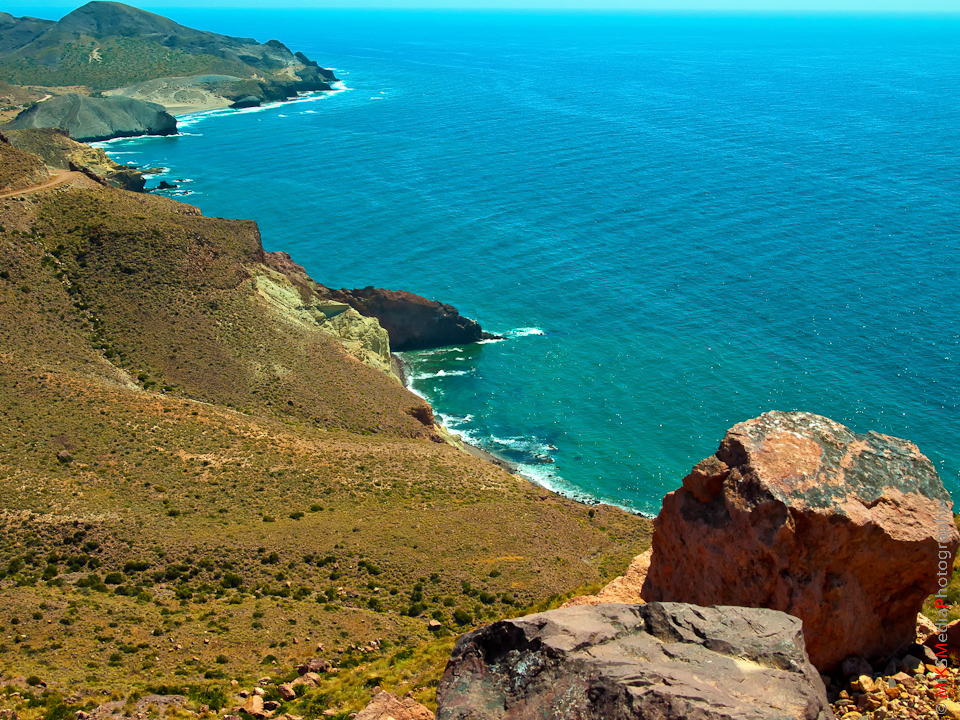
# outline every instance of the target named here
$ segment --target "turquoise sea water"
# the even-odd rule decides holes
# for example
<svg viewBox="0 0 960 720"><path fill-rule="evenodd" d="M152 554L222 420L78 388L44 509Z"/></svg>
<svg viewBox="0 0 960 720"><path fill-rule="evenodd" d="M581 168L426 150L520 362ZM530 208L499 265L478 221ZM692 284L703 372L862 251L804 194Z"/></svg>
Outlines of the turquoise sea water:
<svg viewBox="0 0 960 720"><path fill-rule="evenodd" d="M695 463L715 450L727 427L769 409L802 409L829 416L859 431L874 430L911 439L935 462L949 490L959 488L960 269L960 18L827 18L351 12L217 12L180 10L169 14L187 25L260 39L276 38L339 71L345 92L251 111L229 111L184 118L180 137L118 141L106 145L118 161L168 168L162 177L207 215L254 218L269 250L286 249L315 279L329 286L398 288L449 302L507 341L409 355L416 391L426 396L449 427L516 462L551 488L652 513Z"/></svg>

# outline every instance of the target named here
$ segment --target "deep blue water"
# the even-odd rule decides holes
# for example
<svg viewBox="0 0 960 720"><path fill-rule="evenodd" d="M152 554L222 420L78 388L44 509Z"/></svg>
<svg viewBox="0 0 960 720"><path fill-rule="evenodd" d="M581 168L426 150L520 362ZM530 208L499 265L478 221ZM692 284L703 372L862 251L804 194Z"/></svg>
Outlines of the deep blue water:
<svg viewBox="0 0 960 720"><path fill-rule="evenodd" d="M550 487L652 513L694 464L715 450L727 427L770 409L802 409L830 416L858 431L876 430L912 440L935 462L949 490L959 489L960 305L960 18L652 16L364 12L230 12L171 10L174 19L198 27L265 40L274 37L337 70L349 91L259 110L187 117L181 137L114 142L108 146L120 161L170 168L164 176L208 215L253 218L260 224L266 248L288 250L320 283L405 289L453 304L508 341L412 355L415 385L453 430L516 461Z"/></svg>

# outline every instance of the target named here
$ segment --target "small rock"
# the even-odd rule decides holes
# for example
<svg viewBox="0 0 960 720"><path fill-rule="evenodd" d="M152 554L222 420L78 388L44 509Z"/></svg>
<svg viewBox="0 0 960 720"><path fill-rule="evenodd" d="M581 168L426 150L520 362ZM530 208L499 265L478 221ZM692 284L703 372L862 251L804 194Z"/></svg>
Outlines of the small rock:
<svg viewBox="0 0 960 720"><path fill-rule="evenodd" d="M280 703L276 701L265 701L263 704L264 710L270 711L274 711L280 708Z"/></svg>
<svg viewBox="0 0 960 720"><path fill-rule="evenodd" d="M238 694L241 698L249 698L252 694L248 691L246 690L242 690L238 692Z"/></svg>
<svg viewBox="0 0 960 720"><path fill-rule="evenodd" d="M287 701L291 701L296 699L296 693L293 687L289 684L282 684L278 686L278 692L283 700Z"/></svg>
<svg viewBox="0 0 960 720"><path fill-rule="evenodd" d="M890 678L908 689L911 689L915 687L916 683L915 679L911 676L903 672L899 672Z"/></svg>
<svg viewBox="0 0 960 720"><path fill-rule="evenodd" d="M922 644L912 644L906 648L906 653L918 658L925 664L937 664L938 658L934 650L926 645Z"/></svg>
<svg viewBox="0 0 960 720"><path fill-rule="evenodd" d="M899 664L899 669L903 672L911 672L915 673L923 671L923 663L916 657L909 654L902 658Z"/></svg>
<svg viewBox="0 0 960 720"><path fill-rule="evenodd" d="M937 634L937 628L935 624L924 615L922 613L918 613L917 617L916 634L916 643L923 643L931 636Z"/></svg>
<svg viewBox="0 0 960 720"><path fill-rule="evenodd" d="M255 687L253 691L256 696L262 697L266 695L266 691L261 687Z"/></svg>
<svg viewBox="0 0 960 720"><path fill-rule="evenodd" d="M57 458L59 462L63 464L67 464L71 463L73 459L71 454L66 450L62 450L57 453Z"/></svg>
<svg viewBox="0 0 960 720"><path fill-rule="evenodd" d="M258 695L256 695L249 698L241 707L242 711L252 715L262 714L264 710L264 703L262 697Z"/></svg>
<svg viewBox="0 0 960 720"><path fill-rule="evenodd" d="M860 691L867 693L873 692L875 688L872 678L867 675L861 675L853 682Z"/></svg>

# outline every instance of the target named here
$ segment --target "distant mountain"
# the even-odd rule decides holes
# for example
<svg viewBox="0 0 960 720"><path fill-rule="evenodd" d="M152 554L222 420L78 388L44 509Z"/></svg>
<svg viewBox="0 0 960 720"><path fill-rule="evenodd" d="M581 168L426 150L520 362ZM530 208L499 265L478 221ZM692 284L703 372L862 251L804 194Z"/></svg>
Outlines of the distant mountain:
<svg viewBox="0 0 960 720"><path fill-rule="evenodd" d="M0 53L8 53L31 42L55 25L56 21L43 20L30 17L17 18L7 13L0 12Z"/></svg>
<svg viewBox="0 0 960 720"><path fill-rule="evenodd" d="M0 80L20 85L61 86L86 86L95 91L109 90L160 78L206 75L231 76L242 80L253 79L274 92L265 92L264 97L278 94L276 88L287 97L301 90L329 89L329 82L337 80L332 72L322 68L301 53L294 54L281 42L272 40L262 44L251 38L236 38L186 27L166 18L118 2L89 2L56 22L0 13Z"/></svg>

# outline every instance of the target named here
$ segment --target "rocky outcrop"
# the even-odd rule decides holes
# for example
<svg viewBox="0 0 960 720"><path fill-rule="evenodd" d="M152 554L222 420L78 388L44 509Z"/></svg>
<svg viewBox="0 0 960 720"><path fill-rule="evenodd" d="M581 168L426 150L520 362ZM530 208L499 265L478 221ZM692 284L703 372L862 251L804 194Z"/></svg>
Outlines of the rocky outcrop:
<svg viewBox="0 0 960 720"><path fill-rule="evenodd" d="M87 142L139 135L168 135L177 133L176 119L164 110L162 106L124 97L93 98L70 93L41 102L22 112L6 125L5 129L57 128L65 131L76 141Z"/></svg>
<svg viewBox="0 0 960 720"><path fill-rule="evenodd" d="M371 701L361 712L357 714L355 720L434 720L434 713L418 702L410 695L400 698L389 692L381 691L375 695Z"/></svg>
<svg viewBox="0 0 960 720"><path fill-rule="evenodd" d="M103 150L72 140L63 130L48 128L37 129L7 130L3 134L15 147L38 156L50 167L65 170L77 170L91 174L109 185L136 192L142 192L145 187L145 177L137 168L118 164L109 158Z"/></svg>
<svg viewBox="0 0 960 720"><path fill-rule="evenodd" d="M582 605L596 605L608 603L643 603L641 592L644 581L649 570L652 554L652 548L634 558L623 575L615 578L605 586L595 595L577 596L564 603L561 607L572 607Z"/></svg>
<svg viewBox="0 0 960 720"><path fill-rule="evenodd" d="M454 307L403 291L395 291L367 287L363 289L339 290L325 289L326 294L333 300L348 304L364 316L376 318L389 335L391 348L395 351L424 349L476 342L482 339L497 337L484 332L478 323L461 315Z"/></svg>
<svg viewBox="0 0 960 720"><path fill-rule="evenodd" d="M777 611L731 607L703 608L673 603L652 603L645 605L605 605L568 608L495 623L460 638L437 690L438 720L526 720L562 718L625 720L633 718L755 720L798 718L825 720L833 718L821 678L806 657L800 620Z"/></svg>
<svg viewBox="0 0 960 720"><path fill-rule="evenodd" d="M813 664L826 673L835 669L848 656L859 656L878 663L915 640L916 617L924 598L937 590L941 547L950 568L960 540L949 510L951 501L930 461L912 443L876 433L856 434L834 421L807 413L770 412L730 429L716 454L699 463L683 481L683 487L667 495L655 523L651 565L641 592L645 600L768 607L802 618L807 649Z"/></svg>
<svg viewBox="0 0 960 720"><path fill-rule="evenodd" d="M387 374L395 377L391 362L389 339L386 332L374 318L364 317L345 304L322 299L304 287L301 282L309 281L305 274L300 275L294 270L289 275L272 267L255 270L256 275L254 281L258 294L277 314L278 320L295 325L300 328L319 331L336 338L348 352L362 362ZM296 266L301 274L303 269Z"/></svg>
<svg viewBox="0 0 960 720"><path fill-rule="evenodd" d="M238 109L258 107L262 104L260 98L252 95L247 95L233 102L228 106L232 109Z"/></svg>

